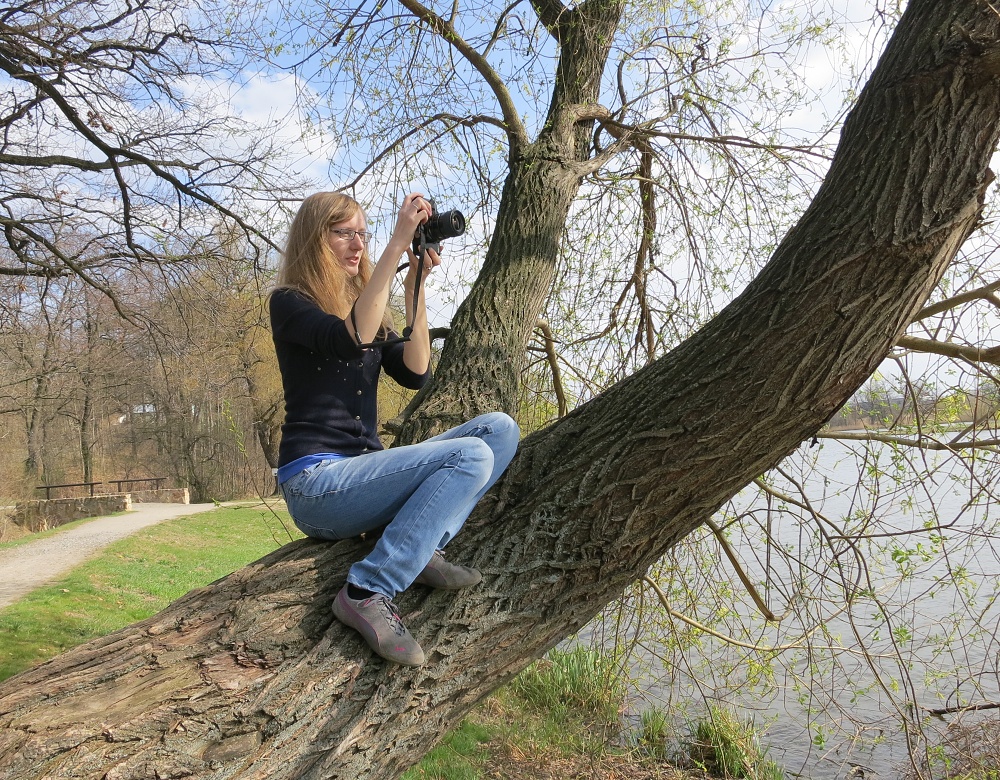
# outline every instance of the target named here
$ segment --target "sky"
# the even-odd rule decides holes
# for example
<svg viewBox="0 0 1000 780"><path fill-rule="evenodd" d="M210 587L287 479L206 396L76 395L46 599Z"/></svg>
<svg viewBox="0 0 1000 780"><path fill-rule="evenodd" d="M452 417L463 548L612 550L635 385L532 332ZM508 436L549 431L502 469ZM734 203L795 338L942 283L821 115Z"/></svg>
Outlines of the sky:
<svg viewBox="0 0 1000 780"><path fill-rule="evenodd" d="M779 26L800 15L806 10L822 7L824 16L839 23L833 46L810 45L786 66L795 72L790 74L810 96L808 102L780 119L790 144L813 140L832 119L841 115L844 93L858 73L870 70L885 40L885 33L874 28L871 21L878 8L876 3L853 0L833 0L821 4L789 0L785 2L735 3L726 12L736 17L755 11L761 12L758 29L748 26L745 41L735 40L733 48L738 55L740 45L751 47L760 43L752 38L767 37ZM320 103L313 88L290 74L266 70L262 65L258 70L245 72L242 85L230 87L218 84L190 84L189 89L225 90L226 98L223 107L255 126L266 127L286 154L288 170L312 180L314 189L335 188L343 183L329 179L329 160L338 154L338 141L326 129L300 114L301 97L314 107ZM441 320L449 320L457 301L465 296L446 289L457 284L465 284L475 273L452 273L447 264L428 283L429 303ZM374 250L384 241L392 225L378 223L369 226L375 231ZM768 106L748 104L740 109L750 119L767 115ZM476 221L470 221L470 244L478 240ZM426 183L418 181L412 185L416 191L426 190ZM460 203L447 203L446 208L462 208ZM479 231L489 228L479 221Z"/></svg>

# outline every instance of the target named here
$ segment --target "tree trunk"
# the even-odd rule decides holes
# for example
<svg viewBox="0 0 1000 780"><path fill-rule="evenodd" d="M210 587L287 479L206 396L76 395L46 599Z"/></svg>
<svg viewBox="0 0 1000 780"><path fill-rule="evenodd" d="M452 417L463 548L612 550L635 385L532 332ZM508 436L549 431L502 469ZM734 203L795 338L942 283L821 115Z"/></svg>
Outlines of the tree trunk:
<svg viewBox="0 0 1000 780"><path fill-rule="evenodd" d="M508 474L481 504L449 552L484 571L483 585L459 596L413 587L399 601L405 620L428 653L427 664L415 670L386 664L330 615L329 605L350 564L364 552L362 542L297 542L209 587L193 592L152 619L81 647L0 685L0 777L201 778L391 778L414 762L480 699L581 626L745 484L775 464L821 426L870 374L908 324L977 220L998 133L998 17L985 3L914 0L846 124L834 163L814 202L779 247L767 268L733 304L682 346L525 442Z"/></svg>
<svg viewBox="0 0 1000 780"><path fill-rule="evenodd" d="M93 401L90 386L86 385L83 390L84 395L81 411L79 437L81 457L83 482L93 482L93 448L94 444Z"/></svg>
<svg viewBox="0 0 1000 780"><path fill-rule="evenodd" d="M567 12L553 0L535 0L536 12L559 43L560 52L552 100L544 128L532 144L516 138L511 139L510 170L503 190L492 241L476 283L456 313L448 339L430 385L419 395L416 411L404 413L404 424L396 439L400 444L420 441L487 411L515 411L526 346L551 288L568 214L587 169L594 121L579 118L597 104L601 78L623 7L622 0L590 0Z"/></svg>

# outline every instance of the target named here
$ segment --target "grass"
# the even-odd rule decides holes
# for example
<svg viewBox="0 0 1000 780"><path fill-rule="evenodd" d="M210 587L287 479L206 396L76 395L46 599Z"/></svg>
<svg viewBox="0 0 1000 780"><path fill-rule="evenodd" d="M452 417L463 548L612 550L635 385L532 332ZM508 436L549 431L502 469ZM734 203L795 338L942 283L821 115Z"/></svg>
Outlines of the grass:
<svg viewBox="0 0 1000 780"><path fill-rule="evenodd" d="M767 751L760 746L758 734L751 721L741 719L729 709L713 706L707 717L698 721L694 726L691 737L687 745L687 753L694 765L714 777L731 778L738 780L784 780L784 772L779 765L767 757Z"/></svg>
<svg viewBox="0 0 1000 780"><path fill-rule="evenodd" d="M670 718L664 710L655 707L643 711L640 716L639 728L636 737L638 746L650 755L659 758L666 758L669 753L669 747L672 736Z"/></svg>
<svg viewBox="0 0 1000 780"><path fill-rule="evenodd" d="M434 748L424 757L421 763L407 771L401 776L400 780L481 780L480 770L488 752L487 744L494 738L493 732L485 726L465 719L458 728L451 732Z"/></svg>
<svg viewBox="0 0 1000 780"><path fill-rule="evenodd" d="M272 551L289 539L277 518L263 509L225 508L155 525L107 547L99 556L79 566L62 580L37 589L0 612L0 680L80 644L155 614L188 591L207 584Z"/></svg>
<svg viewBox="0 0 1000 780"><path fill-rule="evenodd" d="M576 646L568 651L552 650L547 657L535 662L511 683L511 691L536 710L547 711L564 706L583 715L606 721L616 721L625 700L625 681L613 658L584 646Z"/></svg>

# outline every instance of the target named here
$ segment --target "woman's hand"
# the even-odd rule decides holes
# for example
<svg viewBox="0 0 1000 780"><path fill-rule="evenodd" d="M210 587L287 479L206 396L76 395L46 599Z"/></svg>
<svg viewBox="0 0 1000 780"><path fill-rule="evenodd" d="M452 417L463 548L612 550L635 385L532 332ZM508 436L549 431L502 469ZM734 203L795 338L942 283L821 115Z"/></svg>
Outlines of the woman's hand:
<svg viewBox="0 0 1000 780"><path fill-rule="evenodd" d="M370 343L374 338L382 324L392 281L396 274L398 261L412 244L416 229L431 216L432 208L430 202L420 193L410 193L403 200L393 232L386 247L376 263L368 282L354 303L352 321L358 343ZM413 322L412 317L408 315L407 322ZM411 294L413 289L413 280L410 284Z"/></svg>
<svg viewBox="0 0 1000 780"><path fill-rule="evenodd" d="M432 248L426 248L423 260L423 271L421 275L421 282L425 281L430 272L441 264L441 259L438 253ZM418 261L412 250L408 248L406 252L409 260L409 264L407 273L404 279L404 286L406 290L412 291L416 281Z"/></svg>
<svg viewBox="0 0 1000 780"><path fill-rule="evenodd" d="M411 193L405 197L398 214L396 224L393 231L393 238L405 239L407 246L411 243L418 227L430 218L432 211L431 203L420 193Z"/></svg>

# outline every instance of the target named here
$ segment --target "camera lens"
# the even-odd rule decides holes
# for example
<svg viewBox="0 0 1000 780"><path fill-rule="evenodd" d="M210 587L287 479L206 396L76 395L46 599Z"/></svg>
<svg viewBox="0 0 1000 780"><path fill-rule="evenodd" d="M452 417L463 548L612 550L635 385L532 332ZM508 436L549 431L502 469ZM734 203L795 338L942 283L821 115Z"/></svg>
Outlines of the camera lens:
<svg viewBox="0 0 1000 780"><path fill-rule="evenodd" d="M430 243L436 243L445 239L462 235L465 231L465 218L458 209L438 214L434 214L424 225L425 240Z"/></svg>

